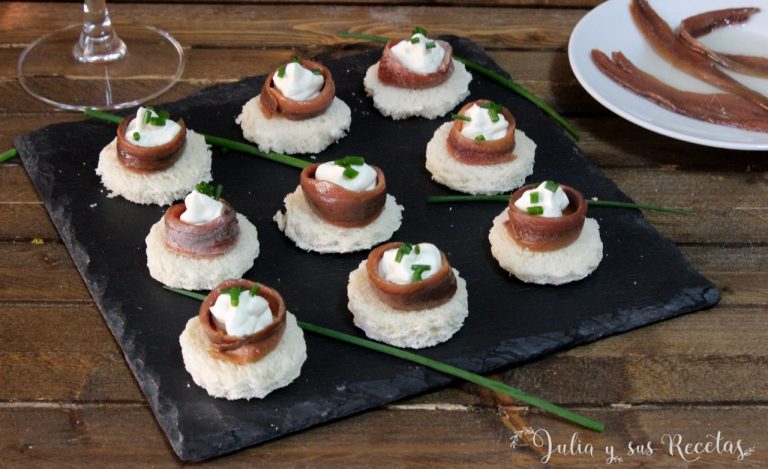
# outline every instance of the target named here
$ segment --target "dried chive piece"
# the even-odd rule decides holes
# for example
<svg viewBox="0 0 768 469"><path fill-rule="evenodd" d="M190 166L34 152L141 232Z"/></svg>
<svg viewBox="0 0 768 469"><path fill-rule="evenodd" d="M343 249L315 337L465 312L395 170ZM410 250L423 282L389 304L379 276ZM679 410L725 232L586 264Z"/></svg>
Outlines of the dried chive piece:
<svg viewBox="0 0 768 469"><path fill-rule="evenodd" d="M282 78L285 76L286 70L286 64L282 65L278 68L277 75L278 77Z"/></svg>
<svg viewBox="0 0 768 469"><path fill-rule="evenodd" d="M416 27L415 27L412 33L412 35L421 34L426 37L428 34L427 30L419 26L418 26Z"/></svg>
<svg viewBox="0 0 768 469"><path fill-rule="evenodd" d="M253 297L257 296L259 294L260 288L261 288L259 284L255 284L249 291L250 296Z"/></svg>
<svg viewBox="0 0 768 469"><path fill-rule="evenodd" d="M133 132L132 137L135 141L139 141L140 139L140 133L138 132Z"/></svg>
<svg viewBox="0 0 768 469"><path fill-rule="evenodd" d="M420 39L417 37L412 37L410 40L411 44L416 44L420 42Z"/></svg>
<svg viewBox="0 0 768 469"><path fill-rule="evenodd" d="M354 179L358 174L359 176L359 171L358 171L354 169L350 166L346 166L343 172L343 176L348 179Z"/></svg>
<svg viewBox="0 0 768 469"><path fill-rule="evenodd" d="M314 69L310 71L315 75L322 75L322 71L319 69Z"/></svg>
<svg viewBox="0 0 768 469"><path fill-rule="evenodd" d="M401 245L398 249L396 253L395 260L395 262L400 263L402 260L403 256L411 253L413 249L413 246L409 243L406 242Z"/></svg>
<svg viewBox="0 0 768 469"><path fill-rule="evenodd" d="M195 185L195 190L200 193L207 196L212 197L214 196L214 189L208 182L202 181Z"/></svg>
<svg viewBox="0 0 768 469"><path fill-rule="evenodd" d="M486 140L484 136L481 133L474 138L475 141L484 141Z"/></svg>
<svg viewBox="0 0 768 469"><path fill-rule="evenodd" d="M436 47L436 43L433 41L431 42L427 42L426 45L426 49L429 50L430 50Z"/></svg>
<svg viewBox="0 0 768 469"><path fill-rule="evenodd" d="M545 182L545 188L550 191L552 192L556 192L559 187L559 185L553 181L549 180Z"/></svg>
<svg viewBox="0 0 768 469"><path fill-rule="evenodd" d="M535 191L530 193L530 203L533 204L538 204L539 202L539 193Z"/></svg>
<svg viewBox="0 0 768 469"><path fill-rule="evenodd" d="M224 185L220 184L218 186L217 184L215 191L213 195L213 199L219 201L223 192L223 186Z"/></svg>
<svg viewBox="0 0 768 469"><path fill-rule="evenodd" d="M422 276L424 272L431 270L431 266L423 264L415 264L411 266L412 271L413 269L412 282L414 283L422 280Z"/></svg>
<svg viewBox="0 0 768 469"><path fill-rule="evenodd" d="M529 215L542 215L544 212L544 208L541 206L533 206L527 208L526 211Z"/></svg>
<svg viewBox="0 0 768 469"><path fill-rule="evenodd" d="M471 117L465 115L459 114L452 114L451 116L453 120L458 120L467 121L467 122L471 121Z"/></svg>
<svg viewBox="0 0 768 469"><path fill-rule="evenodd" d="M241 286L237 286L227 289L221 290L221 294L228 294L230 297L231 306L236 307L239 305L239 299L240 293L244 290Z"/></svg>

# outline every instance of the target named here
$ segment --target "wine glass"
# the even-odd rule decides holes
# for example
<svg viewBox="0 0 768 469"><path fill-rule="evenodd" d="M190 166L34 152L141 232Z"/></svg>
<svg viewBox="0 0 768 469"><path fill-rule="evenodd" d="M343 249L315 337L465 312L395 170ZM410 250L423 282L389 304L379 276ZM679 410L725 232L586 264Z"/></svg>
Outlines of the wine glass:
<svg viewBox="0 0 768 469"><path fill-rule="evenodd" d="M48 104L67 110L81 110L88 108L107 110L131 107L149 100L165 92L180 78L185 64L183 51L179 43L168 33L152 26L140 25L120 25L118 35L111 22L105 0L84 0L84 21L50 33L34 41L21 52L17 64L17 76L22 87L34 97Z"/></svg>

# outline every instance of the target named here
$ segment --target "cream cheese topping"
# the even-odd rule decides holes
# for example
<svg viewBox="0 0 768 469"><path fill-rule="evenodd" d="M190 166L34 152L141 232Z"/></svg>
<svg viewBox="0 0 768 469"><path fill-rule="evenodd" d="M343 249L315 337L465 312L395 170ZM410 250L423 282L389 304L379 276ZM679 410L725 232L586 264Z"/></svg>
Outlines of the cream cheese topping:
<svg viewBox="0 0 768 469"><path fill-rule="evenodd" d="M183 222L194 225L204 225L214 220L223 214L223 203L207 195L200 193L195 189L186 196L184 201L186 209L181 214L179 218Z"/></svg>
<svg viewBox="0 0 768 469"><path fill-rule="evenodd" d="M135 117L129 124L126 129L125 138L133 144L142 147L151 147L163 145L169 143L181 130L181 126L170 119L165 119L164 125L160 126L149 123L147 116L157 118L158 114L151 110L140 106Z"/></svg>
<svg viewBox="0 0 768 469"><path fill-rule="evenodd" d="M324 84L324 78L322 74L316 74L304 67L300 63L290 62L284 66L285 71L284 76L280 77L280 73L275 73L273 77L273 82L283 95L292 100L297 101L306 101L317 97Z"/></svg>
<svg viewBox="0 0 768 469"><path fill-rule="evenodd" d="M377 184L377 174L374 168L365 163L360 165L354 164L348 166L352 169L359 173L352 178L343 175L347 167L338 165L333 160L319 165L315 172L315 179L330 182L338 185L348 190L356 192L361 192L371 190L375 188Z"/></svg>
<svg viewBox="0 0 768 469"><path fill-rule="evenodd" d="M232 306L230 293L221 293L210 310L217 321L224 325L227 334L233 336L244 336L258 332L270 325L273 321L272 313L266 300L258 295L252 296L247 289L239 293L237 306Z"/></svg>
<svg viewBox="0 0 768 469"><path fill-rule="evenodd" d="M428 74L436 72L439 68L444 59L446 51L441 47L439 43L420 33L415 33L410 39L402 40L390 49L395 58L408 69L414 72L422 74Z"/></svg>
<svg viewBox="0 0 768 469"><path fill-rule="evenodd" d="M501 113L497 114L499 118L497 122L492 122L489 110L481 107L474 103L463 115L468 117L472 120L463 122L461 134L466 137L474 140L478 135L482 135L486 141L498 140L503 138L506 135L509 123Z"/></svg>
<svg viewBox="0 0 768 469"><path fill-rule="evenodd" d="M402 285L414 283L414 275L417 270L421 271L420 276L422 281L436 274L442 265L442 257L438 248L434 245L430 243L420 243L412 246L410 253L403 253L399 263L397 259L398 255L398 251L403 250L403 247L390 249L385 251L378 266L379 275L386 280L392 283ZM419 266L428 266L428 269Z"/></svg>
<svg viewBox="0 0 768 469"><path fill-rule="evenodd" d="M554 192L547 188L548 181L544 181L536 189L526 190L520 198L515 202L515 206L526 213L529 207L542 207L544 212L538 216L553 218L556 217L562 217L564 208L567 208L570 202L562 187L558 186Z"/></svg>

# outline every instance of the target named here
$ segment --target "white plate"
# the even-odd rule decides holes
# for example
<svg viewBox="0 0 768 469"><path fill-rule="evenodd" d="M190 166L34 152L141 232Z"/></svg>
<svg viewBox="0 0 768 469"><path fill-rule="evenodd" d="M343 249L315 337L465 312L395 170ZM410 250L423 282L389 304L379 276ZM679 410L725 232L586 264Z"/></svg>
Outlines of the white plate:
<svg viewBox="0 0 768 469"><path fill-rule="evenodd" d="M655 53L634 24L629 10L630 0L610 0L596 7L577 24L570 38L568 53L573 72L581 84L593 97L610 110L630 121L655 132L684 141L715 147L742 150L768 150L768 133L747 131L700 121L671 112L625 89L603 74L592 62L590 52L596 48L610 55L614 51L621 51L638 67L670 85L682 90L709 93L719 90L674 68ZM673 29L686 17L706 11L737 7L760 7L762 12L755 14L745 25L720 29L702 38L701 42L718 51L752 55L768 55L768 2L761 0L651 0L651 5ZM751 77L727 71L732 76L751 88L768 95L768 80Z"/></svg>

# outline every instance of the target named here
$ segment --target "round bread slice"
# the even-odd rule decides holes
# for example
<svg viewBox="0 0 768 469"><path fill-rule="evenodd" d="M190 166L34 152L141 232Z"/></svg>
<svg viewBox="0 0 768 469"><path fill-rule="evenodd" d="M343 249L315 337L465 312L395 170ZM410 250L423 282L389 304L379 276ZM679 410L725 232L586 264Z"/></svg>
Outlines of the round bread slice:
<svg viewBox="0 0 768 469"><path fill-rule="evenodd" d="M182 198L195 188L196 184L202 181L209 182L212 178L211 171L212 153L203 136L188 129L185 146L180 157L172 166L165 170L144 174L128 170L120 163L117 157L116 138L103 148L100 154L96 172L101 178L103 184L108 191L108 197L120 196L134 203L145 204L167 205Z"/></svg>
<svg viewBox="0 0 768 469"><path fill-rule="evenodd" d="M301 187L297 186L296 190L285 197L285 213L278 211L273 218L279 228L301 249L323 253L345 253L368 249L377 244L390 239L393 234L401 225L403 207L397 204L394 196L387 194L385 205L379 217L366 226L349 228L337 226L327 222L318 216L310 206Z"/></svg>
<svg viewBox="0 0 768 469"><path fill-rule="evenodd" d="M363 83L367 94L373 98L374 106L384 115L396 120L405 119L411 117L423 117L429 119L434 119L445 114L454 108L470 94L468 86L472 79L472 75L468 72L463 64L453 59L454 70L448 80L435 87L419 89L402 88L383 84L378 77L379 62L373 65L367 70Z"/></svg>
<svg viewBox="0 0 768 469"><path fill-rule="evenodd" d="M580 235L573 243L561 249L543 252L535 252L519 245L513 240L504 224L509 217L506 209L494 219L489 235L492 255L498 261L500 266L522 281L528 283L559 285L583 279L592 273L598 266L603 256L603 244L600 237L598 222L591 218L586 218Z"/></svg>
<svg viewBox="0 0 768 469"><path fill-rule="evenodd" d="M276 348L257 362L240 365L216 358L210 355L208 341L201 327L197 315L189 320L179 339L185 367L197 385L205 389L211 396L230 400L241 399L263 398L274 390L287 386L300 375L301 368L307 357L306 348L303 332L298 326L295 316L286 311L286 329Z"/></svg>
<svg viewBox="0 0 768 469"><path fill-rule="evenodd" d="M520 130L515 130L515 146L514 153L516 157L513 161L490 165L471 165L463 163L452 157L447 145L448 138L453 122L446 122L437 129L427 145L426 154L426 168L432 175L433 180L455 190L471 194L494 194L511 191L520 187L524 184L526 177L533 173L535 152L537 145Z"/></svg>
<svg viewBox="0 0 768 469"><path fill-rule="evenodd" d="M302 120L290 120L278 115L268 118L263 114L259 103L260 94L246 102L235 122L241 126L244 138L255 143L263 152L273 151L291 154L302 153L318 153L345 136L351 125L351 110L343 101L335 97L330 107L320 115Z"/></svg>
<svg viewBox="0 0 768 469"><path fill-rule="evenodd" d="M354 318L354 324L365 332L367 337L395 346L415 349L429 347L447 341L461 328L468 313L468 294L465 280L460 277L457 270L453 269L457 284L457 289L453 296L447 303L434 308L410 311L397 310L382 301L376 294L368 279L365 260L363 260L357 269L351 272L347 289L348 297L348 307Z"/></svg>
<svg viewBox="0 0 768 469"><path fill-rule="evenodd" d="M176 253L168 250L165 244L165 225L162 218L152 226L145 240L146 244L147 265L152 278L170 287L194 290L212 289L225 279L240 278L253 266L255 258L259 256L259 245L257 229L246 217L240 214L236 214L240 231L238 239L232 249L220 256L212 258L196 258Z"/></svg>

